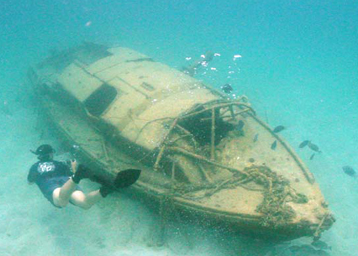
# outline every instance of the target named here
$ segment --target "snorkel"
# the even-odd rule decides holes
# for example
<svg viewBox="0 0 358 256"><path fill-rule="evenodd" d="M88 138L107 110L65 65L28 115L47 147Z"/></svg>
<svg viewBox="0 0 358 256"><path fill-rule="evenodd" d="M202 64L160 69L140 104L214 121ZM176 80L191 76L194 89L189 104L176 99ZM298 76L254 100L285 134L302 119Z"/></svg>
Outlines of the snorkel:
<svg viewBox="0 0 358 256"><path fill-rule="evenodd" d="M53 155L56 151L53 149L51 145L47 144L44 144L40 146L35 150L37 151L30 150L30 152L38 156L37 158L41 161L47 161L52 160L53 156Z"/></svg>

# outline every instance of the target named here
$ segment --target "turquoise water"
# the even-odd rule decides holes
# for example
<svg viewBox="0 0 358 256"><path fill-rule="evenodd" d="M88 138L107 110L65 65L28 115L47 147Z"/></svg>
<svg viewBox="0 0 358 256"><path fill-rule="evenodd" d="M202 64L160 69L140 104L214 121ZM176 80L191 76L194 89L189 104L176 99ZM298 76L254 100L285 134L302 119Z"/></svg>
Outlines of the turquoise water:
<svg viewBox="0 0 358 256"><path fill-rule="evenodd" d="M309 245L310 240L304 238L281 244L277 244L226 233L220 230L193 227L184 223L172 223L168 228L168 243L161 247L152 246L156 236L154 227L159 225L158 216L141 204L123 195L112 195L89 211L68 207L63 212L53 208L39 193L37 188L28 186L26 180L28 168L36 160L29 151L45 141L60 146L54 136L49 132L40 139L40 131L36 113L27 96L26 77L27 69L42 59L53 49L64 49L86 41L130 47L178 69L191 62L185 58L197 59L208 50L218 53L208 67L201 69L197 77L218 88L225 83L232 84L235 94L246 94L257 111L273 127L281 124L288 127L282 134L297 151L315 176L337 220L333 227L322 235L322 239L333 248L324 252L328 255L358 256L358 180L343 173L342 166L349 165L358 170L358 138L356 130L358 126L358 3L354 1L169 1L89 1L60 1L38 0L34 1L3 1L0 6L0 104L0 174L0 255L238 255L326 255L321 252L306 251L302 246L299 251L290 250L291 246ZM322 153L311 160L309 152L298 149L298 144L308 138L320 146ZM91 184L86 184L89 191L93 188Z"/></svg>

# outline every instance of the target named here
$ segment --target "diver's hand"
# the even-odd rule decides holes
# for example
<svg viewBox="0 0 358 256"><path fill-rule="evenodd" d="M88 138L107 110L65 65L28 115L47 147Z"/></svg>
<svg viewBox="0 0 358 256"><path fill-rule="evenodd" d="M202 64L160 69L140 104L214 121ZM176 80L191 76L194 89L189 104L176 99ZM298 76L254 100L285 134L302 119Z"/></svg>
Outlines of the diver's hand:
<svg viewBox="0 0 358 256"><path fill-rule="evenodd" d="M71 164L72 172L75 173L76 173L77 169L77 162L74 158L74 160L71 160Z"/></svg>

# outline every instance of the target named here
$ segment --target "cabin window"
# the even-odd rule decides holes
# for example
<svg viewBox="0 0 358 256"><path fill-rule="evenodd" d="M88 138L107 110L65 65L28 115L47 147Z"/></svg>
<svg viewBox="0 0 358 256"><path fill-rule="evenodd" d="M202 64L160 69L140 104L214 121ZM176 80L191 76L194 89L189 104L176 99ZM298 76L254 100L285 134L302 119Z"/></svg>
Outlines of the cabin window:
<svg viewBox="0 0 358 256"><path fill-rule="evenodd" d="M114 87L107 84L103 84L88 97L84 102L84 104L89 113L95 116L99 116L106 110L116 97L118 93L117 94L117 90Z"/></svg>

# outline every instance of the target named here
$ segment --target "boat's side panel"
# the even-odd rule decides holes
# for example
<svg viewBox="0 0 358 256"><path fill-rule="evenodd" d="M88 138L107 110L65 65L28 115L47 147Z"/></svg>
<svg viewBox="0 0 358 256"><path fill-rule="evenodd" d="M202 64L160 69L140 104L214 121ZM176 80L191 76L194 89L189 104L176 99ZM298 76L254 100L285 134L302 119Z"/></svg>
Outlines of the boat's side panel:
<svg viewBox="0 0 358 256"><path fill-rule="evenodd" d="M133 121L129 123L122 132L122 134L131 140L136 141L145 148L152 149L160 145L168 130L168 127L164 127L162 124L166 117L169 124L182 113L197 104L207 102L216 99L212 94L202 90L194 90L192 91L184 91L170 96L164 99L154 102L145 110L136 117ZM153 122L147 125L148 122L154 120L163 121L159 122Z"/></svg>
<svg viewBox="0 0 358 256"><path fill-rule="evenodd" d="M163 127L161 122L154 122L148 126L148 122L165 118L175 118L195 105L220 98L219 94L214 94L197 80L185 74L160 63L152 61L146 56L125 48L117 48L112 50L118 55L108 56L86 67L72 64L64 71L59 80L60 84L73 95L81 101L83 101L102 84L105 83L116 88L118 95L101 116L104 121L112 125L120 131L122 136L131 141L135 141L141 146L150 150L156 148L162 141L167 129Z"/></svg>
<svg viewBox="0 0 358 256"><path fill-rule="evenodd" d="M62 85L64 89L71 93L75 97L82 102L86 99L97 89L103 84L103 82L84 71L78 64L72 63L65 69L58 79L58 83Z"/></svg>
<svg viewBox="0 0 358 256"><path fill-rule="evenodd" d="M113 101L113 102L108 108L102 115L102 118L106 120L119 130L120 132L123 131L128 124L135 121L137 118L139 113L143 112L145 109L147 100L146 96L140 93L137 93L135 89L129 84L122 80L118 78L113 78L108 84L115 87L118 93L117 99Z"/></svg>
<svg viewBox="0 0 358 256"><path fill-rule="evenodd" d="M102 72L108 69L117 65L120 65L129 61L133 61L141 59L149 59L149 57L145 55L128 48L116 47L118 48L111 48L107 50L113 54L113 55L109 56L98 61L94 63L87 67L88 72L92 74L97 75Z"/></svg>

